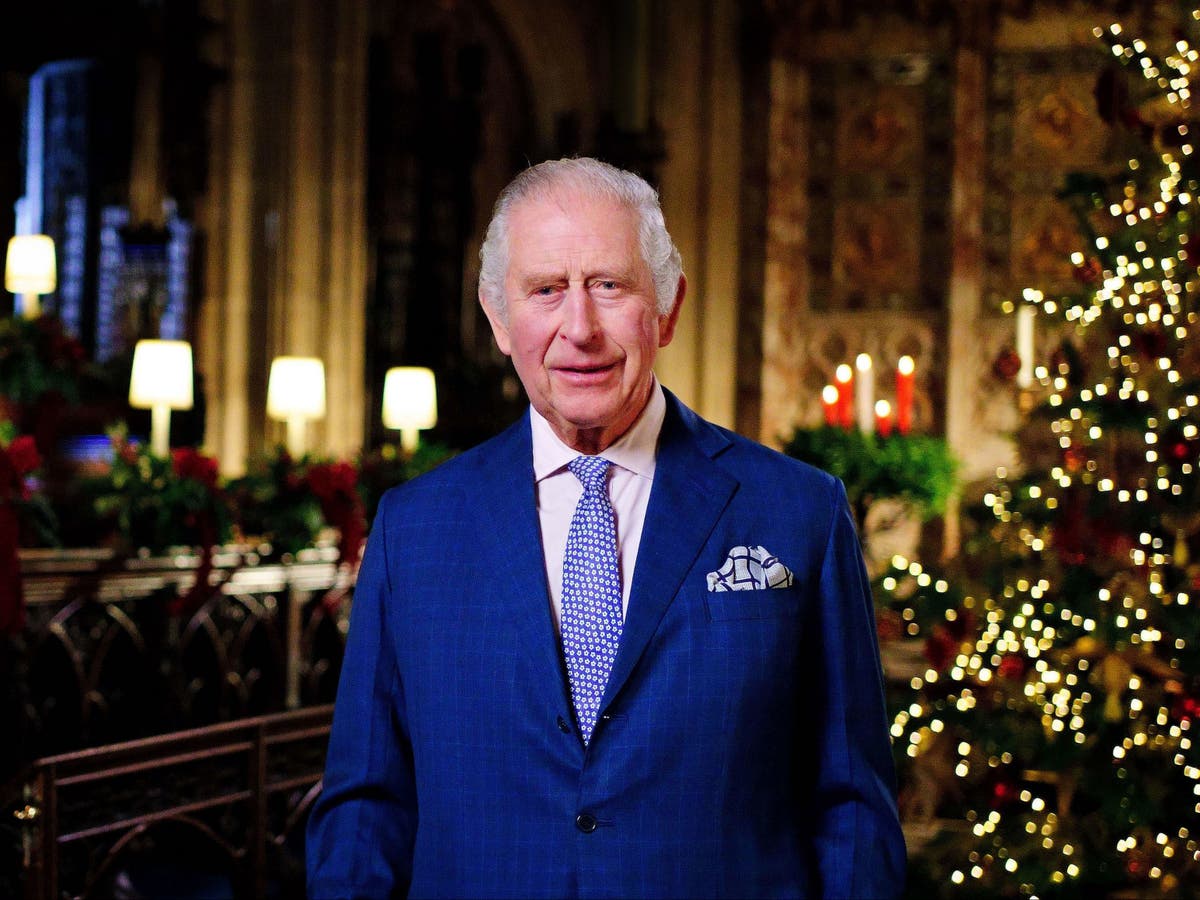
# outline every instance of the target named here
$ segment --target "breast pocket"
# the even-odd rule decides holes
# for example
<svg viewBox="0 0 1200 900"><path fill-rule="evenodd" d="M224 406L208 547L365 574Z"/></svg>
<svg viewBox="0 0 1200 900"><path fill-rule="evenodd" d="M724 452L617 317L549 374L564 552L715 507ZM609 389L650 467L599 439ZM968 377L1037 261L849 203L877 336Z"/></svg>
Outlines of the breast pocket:
<svg viewBox="0 0 1200 900"><path fill-rule="evenodd" d="M800 615L802 608L802 594L794 587L756 590L707 592L705 601L709 619L713 622L760 619L794 618Z"/></svg>

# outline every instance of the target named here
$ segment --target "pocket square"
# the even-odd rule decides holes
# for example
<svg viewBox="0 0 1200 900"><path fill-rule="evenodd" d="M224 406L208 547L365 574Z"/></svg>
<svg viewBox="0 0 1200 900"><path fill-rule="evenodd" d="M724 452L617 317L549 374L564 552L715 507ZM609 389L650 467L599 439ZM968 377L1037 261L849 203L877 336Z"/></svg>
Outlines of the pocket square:
<svg viewBox="0 0 1200 900"><path fill-rule="evenodd" d="M778 559L761 546L738 546L731 549L721 568L706 575L709 592L765 589L790 587L793 582L793 573Z"/></svg>

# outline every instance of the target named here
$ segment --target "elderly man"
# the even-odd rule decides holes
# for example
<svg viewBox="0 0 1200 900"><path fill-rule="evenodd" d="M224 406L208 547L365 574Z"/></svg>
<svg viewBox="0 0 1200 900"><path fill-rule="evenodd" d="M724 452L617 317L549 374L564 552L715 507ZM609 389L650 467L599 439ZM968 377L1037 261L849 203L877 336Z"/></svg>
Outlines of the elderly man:
<svg viewBox="0 0 1200 900"><path fill-rule="evenodd" d="M324 785L309 825L309 884L311 897L886 897L900 892L904 866L869 589L843 488L834 478L699 419L657 383L651 365L675 329L687 285L653 190L640 178L589 158L544 162L520 174L499 197L483 249L479 294L499 348L510 357L532 404L527 416L497 437L387 495L377 515L358 582Z"/></svg>

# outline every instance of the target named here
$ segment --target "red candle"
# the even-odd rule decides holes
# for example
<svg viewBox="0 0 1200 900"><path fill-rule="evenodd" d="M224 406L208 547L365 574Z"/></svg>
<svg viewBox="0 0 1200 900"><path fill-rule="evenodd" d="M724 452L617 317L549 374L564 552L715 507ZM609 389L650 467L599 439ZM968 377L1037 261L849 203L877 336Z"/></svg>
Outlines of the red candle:
<svg viewBox="0 0 1200 900"><path fill-rule="evenodd" d="M882 437L886 437L890 435L892 430L891 405L885 400L880 400L875 405L875 424L877 433Z"/></svg>
<svg viewBox="0 0 1200 900"><path fill-rule="evenodd" d="M838 401L839 397L838 390L834 385L826 385L823 389L821 396L824 419L826 426L835 426L838 422Z"/></svg>
<svg viewBox="0 0 1200 900"><path fill-rule="evenodd" d="M849 429L853 423L853 370L848 364L841 364L836 368L835 377L837 396L838 423L842 428Z"/></svg>
<svg viewBox="0 0 1200 900"><path fill-rule="evenodd" d="M895 387L896 399L896 423L900 434L908 434L911 428L913 399L915 364L911 356L901 356L897 366Z"/></svg>

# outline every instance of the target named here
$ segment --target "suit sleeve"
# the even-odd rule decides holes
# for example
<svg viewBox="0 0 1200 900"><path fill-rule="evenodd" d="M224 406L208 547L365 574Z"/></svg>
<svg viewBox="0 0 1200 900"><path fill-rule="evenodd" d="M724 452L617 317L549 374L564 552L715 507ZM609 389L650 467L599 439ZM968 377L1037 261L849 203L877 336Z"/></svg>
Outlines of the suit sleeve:
<svg viewBox="0 0 1200 900"><path fill-rule="evenodd" d="M816 686L812 701L817 719L813 796L816 813L814 848L820 881L819 896L827 898L888 898L899 894L904 886L905 852L895 801L895 776L883 696L882 677L868 577L843 485L837 480L834 487L833 517L819 579L817 618L809 634L810 683Z"/></svg>
<svg viewBox="0 0 1200 900"><path fill-rule="evenodd" d="M314 806L307 829L308 892L312 900L339 898L388 898L405 896L410 882L417 809L411 748L405 719L403 694L387 620L393 603L388 558L395 550L388 529L388 510L395 506L396 492L384 497L370 536L356 585L348 639L339 684L322 792Z"/></svg>

